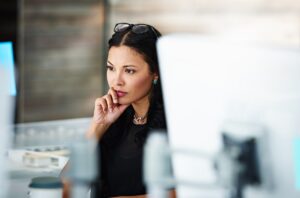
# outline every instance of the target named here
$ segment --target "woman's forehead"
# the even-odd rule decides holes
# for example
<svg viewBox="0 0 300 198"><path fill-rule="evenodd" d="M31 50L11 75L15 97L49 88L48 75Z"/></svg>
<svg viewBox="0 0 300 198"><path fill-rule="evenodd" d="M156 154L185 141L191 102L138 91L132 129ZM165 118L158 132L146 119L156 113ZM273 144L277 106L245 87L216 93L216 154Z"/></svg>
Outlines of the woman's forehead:
<svg viewBox="0 0 300 198"><path fill-rule="evenodd" d="M116 47L115 46L111 47L108 53L108 62L114 65L120 66L123 65L139 65L144 66L142 65L147 65L146 61L144 59L143 55L139 53L135 50L129 47L125 46L120 46Z"/></svg>

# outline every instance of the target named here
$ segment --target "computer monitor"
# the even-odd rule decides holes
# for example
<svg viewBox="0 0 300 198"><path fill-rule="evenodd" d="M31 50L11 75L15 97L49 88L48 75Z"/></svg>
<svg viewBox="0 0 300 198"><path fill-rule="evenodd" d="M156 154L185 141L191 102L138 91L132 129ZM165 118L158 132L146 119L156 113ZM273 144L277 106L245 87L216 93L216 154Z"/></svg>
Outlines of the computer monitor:
<svg viewBox="0 0 300 198"><path fill-rule="evenodd" d="M16 96L17 93L16 88L16 81L15 76L14 63L13 46L12 42L0 42L0 69L4 71L3 72L7 73L7 79L8 77L7 83L6 85L1 88L9 90L9 94L12 96Z"/></svg>
<svg viewBox="0 0 300 198"><path fill-rule="evenodd" d="M0 197L7 197L8 179L8 175L7 160L4 154L10 146L11 134L10 129L11 131L11 126L13 122L12 115L13 117L13 107L14 101L16 94L16 88L14 72L13 56L12 43L10 42L0 42L0 111L0 162L1 160L0 169L0 186L4 187L0 192Z"/></svg>
<svg viewBox="0 0 300 198"><path fill-rule="evenodd" d="M177 190L179 197L225 197L226 189L215 184L218 176L214 168L213 159L224 146L223 136L225 131L237 139L253 136L260 140L260 146L257 150L257 159L261 180L259 184L246 186L243 190L244 197L252 197L277 198L288 197L292 198L300 197L300 62L300 50L270 46L254 45L223 40L218 38L184 34L175 34L162 37L158 43L159 60L169 134L170 147L176 150L183 150L191 152L172 153L175 179L179 181L190 181L178 185ZM199 184L197 187L188 184Z"/></svg>

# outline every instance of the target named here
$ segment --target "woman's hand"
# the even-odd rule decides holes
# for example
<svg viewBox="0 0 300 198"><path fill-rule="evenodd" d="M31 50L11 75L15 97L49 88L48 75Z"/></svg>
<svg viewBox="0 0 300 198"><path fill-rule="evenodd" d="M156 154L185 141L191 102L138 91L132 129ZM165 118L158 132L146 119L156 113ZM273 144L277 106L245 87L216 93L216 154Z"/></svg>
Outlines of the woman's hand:
<svg viewBox="0 0 300 198"><path fill-rule="evenodd" d="M129 105L119 105L118 102L118 97L115 91L111 88L108 92L107 94L100 98L97 98L95 102L94 112L93 121L97 124L111 125L111 124L115 122L118 118L124 111Z"/></svg>
<svg viewBox="0 0 300 198"><path fill-rule="evenodd" d="M87 133L87 138L96 136L99 140L101 137L111 124L115 122L125 110L129 105L129 104L124 105L124 104L120 105L119 103L118 105L118 97L114 89L110 88L107 94L101 97L102 98L97 98L95 102L94 112L92 125L90 129Z"/></svg>

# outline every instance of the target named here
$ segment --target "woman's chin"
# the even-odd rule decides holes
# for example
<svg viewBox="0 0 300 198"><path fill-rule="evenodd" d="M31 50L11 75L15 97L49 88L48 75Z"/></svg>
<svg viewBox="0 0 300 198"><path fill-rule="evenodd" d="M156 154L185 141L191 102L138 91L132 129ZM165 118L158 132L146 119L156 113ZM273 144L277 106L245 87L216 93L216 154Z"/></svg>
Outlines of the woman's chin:
<svg viewBox="0 0 300 198"><path fill-rule="evenodd" d="M132 103L132 101L125 100L121 99L119 99L118 104L123 105L127 105Z"/></svg>

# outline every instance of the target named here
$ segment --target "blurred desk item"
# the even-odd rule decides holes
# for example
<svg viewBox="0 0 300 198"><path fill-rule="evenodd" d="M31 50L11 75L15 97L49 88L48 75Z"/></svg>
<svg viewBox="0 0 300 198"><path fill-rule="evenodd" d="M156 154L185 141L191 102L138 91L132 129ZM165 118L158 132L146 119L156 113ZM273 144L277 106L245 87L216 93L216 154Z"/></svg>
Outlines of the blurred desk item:
<svg viewBox="0 0 300 198"><path fill-rule="evenodd" d="M29 185L29 194L28 192L29 198L62 198L63 196L63 184L61 178L57 177L37 177L32 179Z"/></svg>
<svg viewBox="0 0 300 198"><path fill-rule="evenodd" d="M62 170L68 160L70 155L70 151L69 147L72 143L76 144L76 140L82 140L90 122L90 118L80 118L78 119L74 119L50 121L30 123L18 124L13 127L14 133L14 139L12 148L7 153L8 168L10 185L8 190L9 194L9 198L17 198L26 197L28 192L28 186L32 178L39 177L59 177Z"/></svg>
<svg viewBox="0 0 300 198"><path fill-rule="evenodd" d="M43 146L59 146L63 145L65 146L74 141L79 140L84 137L86 131L90 123L91 118L76 118L78 119L73 119L59 120L38 122L17 124L14 126L15 136L13 144L15 148L34 147Z"/></svg>
<svg viewBox="0 0 300 198"><path fill-rule="evenodd" d="M9 161L9 169L8 167L10 185L8 190L9 194L9 198L17 198L26 197L28 192L28 186L32 178L36 177L45 176L59 177L60 173L62 169L58 168L54 168L49 166L44 167L40 167L28 166L22 163L10 160ZM16 155L16 153L12 153L12 150L10 154L11 155ZM17 154L21 156L19 153ZM22 153L25 154L25 152Z"/></svg>
<svg viewBox="0 0 300 198"><path fill-rule="evenodd" d="M38 147L33 150L28 149L21 149L9 150L8 153L8 157L12 162L24 165L25 166L35 168L43 168L58 169L62 169L66 164L68 160L68 158L69 152L67 148L59 148L53 147L55 148L47 147L41 147L47 151L41 151L41 148Z"/></svg>

